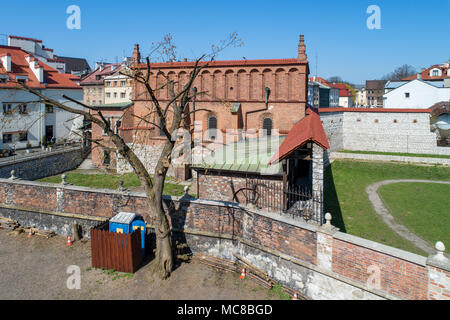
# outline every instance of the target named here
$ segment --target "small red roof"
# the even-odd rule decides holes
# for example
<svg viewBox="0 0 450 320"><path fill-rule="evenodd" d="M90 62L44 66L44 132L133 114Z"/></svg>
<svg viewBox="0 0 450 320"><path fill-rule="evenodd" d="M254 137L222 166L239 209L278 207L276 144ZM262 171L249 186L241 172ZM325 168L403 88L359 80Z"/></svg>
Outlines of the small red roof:
<svg viewBox="0 0 450 320"><path fill-rule="evenodd" d="M301 120L291 129L276 153L274 155L269 162L269 164L273 164L282 160L298 149L306 143L310 141L313 141L324 149L329 149L330 147L317 110L308 107L307 112L307 116Z"/></svg>

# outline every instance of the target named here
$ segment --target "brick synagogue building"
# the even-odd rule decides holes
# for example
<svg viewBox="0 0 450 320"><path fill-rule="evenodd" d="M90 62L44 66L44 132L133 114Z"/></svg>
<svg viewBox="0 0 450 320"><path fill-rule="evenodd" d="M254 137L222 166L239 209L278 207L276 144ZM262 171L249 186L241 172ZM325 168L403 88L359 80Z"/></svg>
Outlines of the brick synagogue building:
<svg viewBox="0 0 450 320"><path fill-rule="evenodd" d="M202 147L191 150L193 163L186 163L174 157L169 174L181 180L199 175L197 190L199 197L207 198L214 197L214 193L209 193L207 176L222 175L238 181L241 187L237 190L226 188L217 192L222 195L219 199L239 202L239 190L244 189L250 177L278 182L280 186L280 191L296 184L313 191L314 185L313 145L320 145L320 158L323 159L323 151L329 147L318 116L313 109L307 108L307 89L309 70L303 34L299 40L296 58L275 59L218 61L200 62L209 64L200 72L193 84L198 93L195 99L195 108L196 112L192 112L193 102L189 106L190 117L184 121L184 127L193 133L194 139L200 137ZM166 138L159 128L148 123L158 123L157 113L151 113L152 102L143 84L133 83L131 103L100 106L102 112L151 172L153 171ZM150 63L150 84L152 88L159 88L168 78L175 80L176 85L181 86L187 81L195 62L182 62ZM109 168L120 173L128 172L132 170L128 163L106 148L94 148L92 154L93 164L99 167ZM147 63L140 63L139 45L135 45L132 59L134 68L140 68L145 77L147 71ZM227 154L231 144L235 144L234 150L242 150L222 163L215 163L217 154ZM169 92L166 88L156 91L156 95L162 106L169 101ZM292 157L282 162L271 159L282 145L283 154ZM92 138L101 140L105 138L100 127L93 125ZM323 161L320 164L320 180L316 188L321 194L323 171ZM296 126L295 134L301 136L303 140L296 141L287 134ZM252 142L263 136L264 146L255 148ZM282 144L286 137L289 142L288 146ZM213 158L214 165L204 159ZM141 117L145 118L150 122L142 122ZM241 163L252 163L246 166ZM103 145L108 142L103 140Z"/></svg>

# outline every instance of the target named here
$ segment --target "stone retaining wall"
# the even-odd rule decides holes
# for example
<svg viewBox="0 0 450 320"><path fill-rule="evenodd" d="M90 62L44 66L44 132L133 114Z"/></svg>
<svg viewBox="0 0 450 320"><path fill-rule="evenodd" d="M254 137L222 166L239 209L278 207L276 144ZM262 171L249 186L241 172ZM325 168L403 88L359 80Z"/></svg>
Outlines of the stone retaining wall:
<svg viewBox="0 0 450 320"><path fill-rule="evenodd" d="M63 172L75 169L83 162L89 150L79 147L74 147L72 148L62 149L49 152L40 152L34 156L33 154L20 157L11 157L6 159L0 163L0 178L11 178L11 171L14 170L14 176L26 180L36 180L42 178L59 174Z"/></svg>
<svg viewBox="0 0 450 320"><path fill-rule="evenodd" d="M450 299L450 261L438 255L428 258L340 232L327 223L322 226L263 211L252 209L230 202L192 199L187 196L181 198L165 196L164 202L175 237L186 242L191 250L233 260L233 252L268 273L270 277L314 299ZM71 225L75 220L81 226L86 237L90 227L111 217L121 211L130 211L142 215L151 229L152 221L148 214L148 207L145 194L93 189L17 180L0 179L0 215L11 218L24 225L29 225L67 235L71 229Z"/></svg>

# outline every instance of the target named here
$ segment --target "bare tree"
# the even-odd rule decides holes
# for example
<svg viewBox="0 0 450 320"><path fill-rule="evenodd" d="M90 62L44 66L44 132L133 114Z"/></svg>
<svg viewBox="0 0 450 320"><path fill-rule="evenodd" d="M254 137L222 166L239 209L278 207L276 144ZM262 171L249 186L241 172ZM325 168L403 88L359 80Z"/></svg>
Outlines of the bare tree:
<svg viewBox="0 0 450 320"><path fill-rule="evenodd" d="M157 162L153 177L133 150L120 134L115 130L99 108L86 105L67 96L62 96L66 99L83 106L85 110L76 109L46 96L37 91L22 84L17 84L20 88L37 96L42 102L71 113L84 116L85 119L100 127L115 147L117 153L121 155L130 165L138 177L145 190L156 237L156 245L155 260L153 264L153 269L162 279L169 276L174 265L171 236L171 231L167 215L164 210L162 201L163 189L167 173L172 161L171 155L176 143L172 138L190 116L188 106L193 97L193 84L200 71L208 66L209 62L215 59L218 53L228 47L243 45L235 31L226 39L211 47L211 52L192 61L192 65L187 82L178 85L174 79L165 76L165 81L154 86L150 85L152 65L149 58L155 53L166 58L165 61L176 61L175 46L172 41L172 35L165 36L164 40L152 46L151 53L146 58L146 66L145 71L135 65L131 65L129 69L122 72L134 82L143 85L150 99L151 105L148 109L148 115L133 115L141 121L151 125L161 130L166 138L161 153ZM163 103L157 96L157 90L169 90L169 101ZM102 141L92 139L92 143L105 147ZM152 122L150 115L156 114L158 121Z"/></svg>
<svg viewBox="0 0 450 320"><path fill-rule="evenodd" d="M401 80L408 77L416 74L417 73L416 69L413 66L405 64L399 67L398 67L392 72L382 77L382 80Z"/></svg>

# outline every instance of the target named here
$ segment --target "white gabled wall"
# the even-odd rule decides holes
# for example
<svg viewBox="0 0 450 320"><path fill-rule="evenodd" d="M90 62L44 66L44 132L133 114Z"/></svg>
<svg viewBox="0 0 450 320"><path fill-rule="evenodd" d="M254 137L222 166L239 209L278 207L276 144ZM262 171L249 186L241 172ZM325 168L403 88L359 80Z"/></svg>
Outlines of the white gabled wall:
<svg viewBox="0 0 450 320"><path fill-rule="evenodd" d="M439 88L424 82L416 79L409 82L399 87L384 94L384 108L413 108L426 109L439 102L444 101L448 101L450 98L450 88ZM406 97L405 93L409 93L409 98Z"/></svg>

